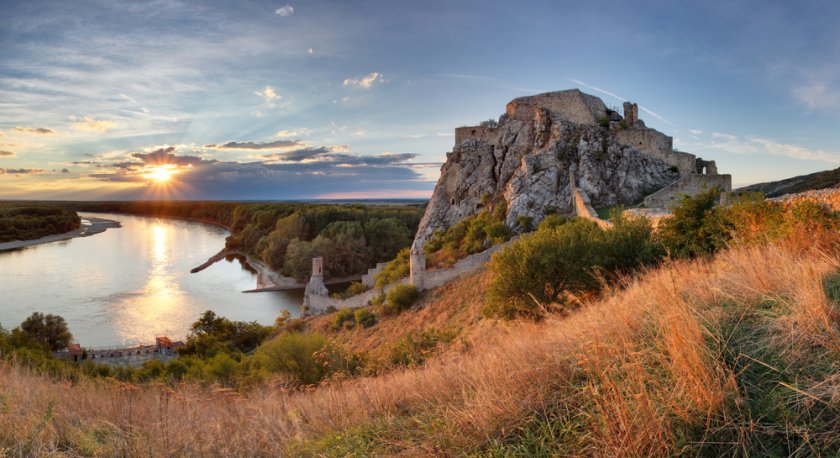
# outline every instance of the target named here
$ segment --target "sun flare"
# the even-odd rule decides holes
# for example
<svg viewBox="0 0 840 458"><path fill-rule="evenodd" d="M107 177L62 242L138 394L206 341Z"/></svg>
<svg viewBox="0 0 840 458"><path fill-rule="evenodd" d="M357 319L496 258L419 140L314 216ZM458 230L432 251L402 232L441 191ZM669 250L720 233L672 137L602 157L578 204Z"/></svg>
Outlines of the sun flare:
<svg viewBox="0 0 840 458"><path fill-rule="evenodd" d="M166 164L158 166L152 167L149 172L143 174L144 177L155 183L164 183L170 181L174 175L180 173L176 166L173 164Z"/></svg>

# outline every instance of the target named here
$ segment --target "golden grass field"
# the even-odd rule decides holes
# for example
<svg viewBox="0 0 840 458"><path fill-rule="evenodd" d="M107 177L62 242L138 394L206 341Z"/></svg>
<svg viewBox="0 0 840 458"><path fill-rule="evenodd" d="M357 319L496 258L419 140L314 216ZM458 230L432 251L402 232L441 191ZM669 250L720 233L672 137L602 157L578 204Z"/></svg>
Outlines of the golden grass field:
<svg viewBox="0 0 840 458"><path fill-rule="evenodd" d="M5 364L0 369L0 456L458 456L466 454L485 456L566 455L585 456L748 455L777 452L769 438L796 445L800 454L840 447L840 369L840 308L826 295L826 281L840 269L840 254L815 244L776 244L728 249L711 260L670 262L624 283L566 315L554 314L540 321L503 322L480 318L487 273L478 273L425 296L422 306L368 328L332 333L335 340L355 350L382 351L392 339L410 330L453 327L459 335L447 349L421 366L347 380L334 380L306 390L290 392L269 383L243 393L203 386L137 386L94 380L58 381L31 374L26 368ZM765 384L794 417L754 417ZM308 326L329 333L324 317Z"/></svg>

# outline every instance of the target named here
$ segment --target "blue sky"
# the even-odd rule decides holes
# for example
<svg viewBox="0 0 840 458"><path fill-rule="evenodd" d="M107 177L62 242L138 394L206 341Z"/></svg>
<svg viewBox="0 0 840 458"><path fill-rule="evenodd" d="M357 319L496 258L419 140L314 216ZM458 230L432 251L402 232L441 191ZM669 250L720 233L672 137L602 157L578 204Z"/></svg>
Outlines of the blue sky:
<svg viewBox="0 0 840 458"><path fill-rule="evenodd" d="M513 97L577 87L618 107L623 97L639 103L645 123L675 137L675 147L717 162L720 171L732 174L735 186L840 167L837 124L840 119L840 3L826 1L652 2L351 1L124 2L112 1L0 2L0 171L0 198L108 199L168 197L223 199L287 199L325 197L428 197L446 153L453 148L453 128L498 117Z"/></svg>

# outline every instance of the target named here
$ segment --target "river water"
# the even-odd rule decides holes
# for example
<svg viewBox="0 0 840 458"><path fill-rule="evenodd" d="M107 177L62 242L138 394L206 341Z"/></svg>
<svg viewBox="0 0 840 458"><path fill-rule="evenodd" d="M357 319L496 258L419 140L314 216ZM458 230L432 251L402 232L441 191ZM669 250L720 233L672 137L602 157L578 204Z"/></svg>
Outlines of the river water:
<svg viewBox="0 0 840 458"><path fill-rule="evenodd" d="M34 246L14 251L0 252L0 324L7 330L15 327L33 312L57 314L65 318L75 339L85 347L115 347L154 342L156 336L168 336L174 340L185 338L191 325L206 309L236 321L254 321L272 325L283 309L299 317L303 291L241 293L256 286L256 275L237 259L223 260L196 274L191 274L190 269L199 265L224 247L227 231L221 228L180 220L98 213L81 215L121 221L122 227L91 236Z"/></svg>

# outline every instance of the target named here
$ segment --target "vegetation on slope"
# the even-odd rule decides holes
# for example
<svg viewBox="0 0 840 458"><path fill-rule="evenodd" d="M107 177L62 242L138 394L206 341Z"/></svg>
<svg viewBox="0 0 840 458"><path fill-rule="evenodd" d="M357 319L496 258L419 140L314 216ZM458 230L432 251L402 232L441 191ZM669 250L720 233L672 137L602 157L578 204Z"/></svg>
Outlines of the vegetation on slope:
<svg viewBox="0 0 840 458"><path fill-rule="evenodd" d="M835 455L840 453L840 383L836 375L840 370L840 238L835 217L815 207L744 202L725 210L714 207L703 215L739 222L732 230L719 232L729 247L714 254L688 252L686 259L665 258L662 265L603 285L601 294L582 299L575 314L544 314L542 321L482 319L483 297L494 272L478 273L421 297L421 306L383 317L370 327L332 328L331 315L283 324L281 338L259 347L252 355L279 365L278 373L304 367L302 378L322 379L316 389L294 389L282 379L252 384L248 390L206 389L189 383L172 387L112 385L106 380L80 379L72 390L61 389L65 382L36 375L19 364L0 370L0 406L8 415L0 416L0 447L17 456L57 453L96 455L340 456L441 455L507 456L792 455ZM322 349L328 341L350 355L372 350L358 359L339 358L344 367L329 374L319 372L336 354ZM283 349L266 353L272 344ZM551 230L574 223L558 223Z"/></svg>
<svg viewBox="0 0 840 458"><path fill-rule="evenodd" d="M818 172L777 181L754 184L740 189L739 191L752 192L760 192L771 198L811 190L816 190L840 186L840 168Z"/></svg>
<svg viewBox="0 0 840 458"><path fill-rule="evenodd" d="M0 243L18 240L30 240L71 231L79 228L81 224L81 218L73 211L50 205L14 204L2 203L0 207Z"/></svg>

